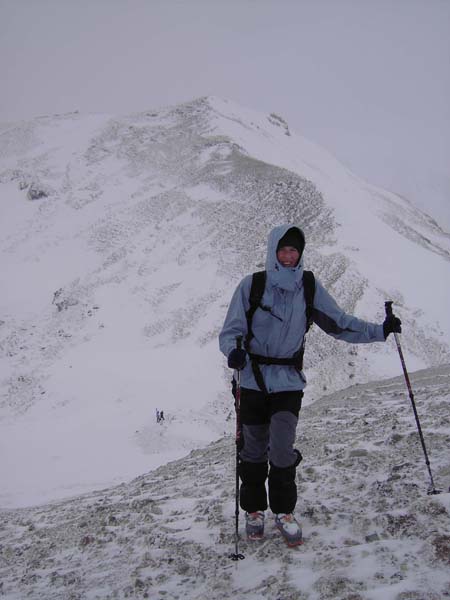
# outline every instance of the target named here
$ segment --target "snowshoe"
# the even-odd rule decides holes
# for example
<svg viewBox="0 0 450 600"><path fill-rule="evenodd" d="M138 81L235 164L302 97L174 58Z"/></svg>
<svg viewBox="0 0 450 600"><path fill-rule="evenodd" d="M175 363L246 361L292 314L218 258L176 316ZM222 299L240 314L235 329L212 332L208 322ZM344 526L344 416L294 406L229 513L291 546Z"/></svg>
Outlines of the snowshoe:
<svg viewBox="0 0 450 600"><path fill-rule="evenodd" d="M302 530L300 524L296 520L293 514L288 514L280 513L275 515L275 524L281 533L286 542L289 547L294 547L302 544Z"/></svg>
<svg viewBox="0 0 450 600"><path fill-rule="evenodd" d="M258 511L251 513L246 513L246 529L247 539L252 540L259 540L263 538L264 534L264 523L265 515L263 511Z"/></svg>

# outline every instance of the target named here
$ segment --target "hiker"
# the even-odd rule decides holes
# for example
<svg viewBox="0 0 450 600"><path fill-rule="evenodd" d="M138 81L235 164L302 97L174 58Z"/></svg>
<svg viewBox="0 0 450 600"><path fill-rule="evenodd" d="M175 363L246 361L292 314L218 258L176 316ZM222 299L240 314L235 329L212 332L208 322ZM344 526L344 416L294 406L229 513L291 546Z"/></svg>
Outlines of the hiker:
<svg viewBox="0 0 450 600"><path fill-rule="evenodd" d="M156 409L156 420L158 424L160 421L160 413L158 409Z"/></svg>
<svg viewBox="0 0 450 600"><path fill-rule="evenodd" d="M161 412L160 410L160 413L159 418L160 422L165 420L164 413L163 409Z"/></svg>
<svg viewBox="0 0 450 600"><path fill-rule="evenodd" d="M401 321L394 316L387 317L383 324L374 324L359 319L344 312L316 278L308 271L304 277L302 256L305 244L304 234L299 227L283 225L274 228L269 235L264 286L258 293L257 307L252 315L250 310L250 292L255 301L252 285L253 275L248 275L239 284L232 297L219 339L220 349L227 358L229 368L240 371L240 420L242 431L239 453L240 505L246 516L246 532L249 539L263 538L265 511L268 505L275 516L275 524L288 544L293 546L302 543L301 528L293 513L297 502L296 469L302 459L300 452L294 448L296 429L306 381L302 369L305 332L308 328L308 321L313 321L326 333L337 339L352 343L383 342L391 332L401 332ZM236 339L243 335L244 348L237 348ZM236 394L236 372L233 381L233 394ZM268 479L268 502L266 490L266 479Z"/></svg>

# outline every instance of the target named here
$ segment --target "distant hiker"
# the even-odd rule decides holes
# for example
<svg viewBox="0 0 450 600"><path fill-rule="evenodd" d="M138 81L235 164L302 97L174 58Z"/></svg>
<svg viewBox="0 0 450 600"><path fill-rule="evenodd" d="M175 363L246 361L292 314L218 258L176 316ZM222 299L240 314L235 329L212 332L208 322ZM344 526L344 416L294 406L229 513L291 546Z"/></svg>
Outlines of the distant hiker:
<svg viewBox="0 0 450 600"><path fill-rule="evenodd" d="M242 442L239 453L240 505L246 514L246 530L249 540L263 537L265 511L269 505L275 516L275 523L288 544L292 546L302 543L301 527L293 515L297 500L296 469L302 459L300 452L294 448L297 422L306 381L303 371L304 336L312 322L334 338L352 343L383 342L391 332L401 332L401 322L396 316L387 317L383 324L372 324L345 313L311 272L304 272L302 256L305 244L304 234L297 226L283 225L273 229L269 235L266 265L266 271L259 275L248 275L239 284L233 295L219 339L220 349L227 358L229 368L241 371L240 419L242 430ZM237 336L243 336L244 348L236 348ZM265 483L268 477L268 503ZM233 378L233 394L237 383Z"/></svg>
<svg viewBox="0 0 450 600"><path fill-rule="evenodd" d="M159 418L160 422L165 420L164 413L164 411L160 411Z"/></svg>
<svg viewBox="0 0 450 600"><path fill-rule="evenodd" d="M156 419L157 423L159 423L161 418L161 417L160 413L158 409L156 409Z"/></svg>

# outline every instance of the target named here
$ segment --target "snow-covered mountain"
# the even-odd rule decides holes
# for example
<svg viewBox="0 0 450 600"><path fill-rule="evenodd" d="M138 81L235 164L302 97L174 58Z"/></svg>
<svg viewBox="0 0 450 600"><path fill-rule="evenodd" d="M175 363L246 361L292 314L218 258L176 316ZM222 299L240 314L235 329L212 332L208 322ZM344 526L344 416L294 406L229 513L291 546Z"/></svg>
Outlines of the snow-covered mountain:
<svg viewBox="0 0 450 600"><path fill-rule="evenodd" d="M266 539L257 543L240 539L238 550L245 555L245 560L235 563L228 558L234 551L234 439L230 435L125 484L47 506L2 511L0 531L0 594L9 600L35 600L141 598L176 600L261 600L444 600L450 596L450 494L427 495L428 475L402 376L382 382L355 386L327 396L301 410L298 445L305 457L298 471L299 502L297 515L302 519L305 544L289 550L268 518ZM430 455L436 487L450 484L449 439L450 370L448 366L416 372L411 380L418 397L422 426Z"/></svg>
<svg viewBox="0 0 450 600"><path fill-rule="evenodd" d="M449 311L450 237L438 224L404 199L357 178L329 154L293 132L278 114L262 115L217 98L202 98L187 104L124 117L71 114L0 126L1 269L0 326L0 451L2 456L0 506L22 506L67 496L127 480L231 432L233 419L228 388L229 373L217 347L217 338L231 293L242 276L263 266L267 235L272 226L285 222L299 223L307 237L305 261L345 309L371 321L383 321L385 300L392 299L404 325L402 338L409 368L416 369L450 362L450 320ZM397 374L400 367L392 343L357 347L338 343L315 328L309 334L305 367L309 379L308 402L346 386ZM155 408L164 409L168 419L162 428L155 423Z"/></svg>

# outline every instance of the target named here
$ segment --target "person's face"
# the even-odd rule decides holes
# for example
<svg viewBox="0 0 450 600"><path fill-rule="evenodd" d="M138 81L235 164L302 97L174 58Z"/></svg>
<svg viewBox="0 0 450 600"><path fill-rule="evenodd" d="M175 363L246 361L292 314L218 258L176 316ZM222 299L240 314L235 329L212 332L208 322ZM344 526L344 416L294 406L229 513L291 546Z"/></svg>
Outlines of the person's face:
<svg viewBox="0 0 450 600"><path fill-rule="evenodd" d="M290 246L282 246L277 252L277 258L282 266L291 268L295 267L298 263L300 258L300 254L298 250L294 247Z"/></svg>

